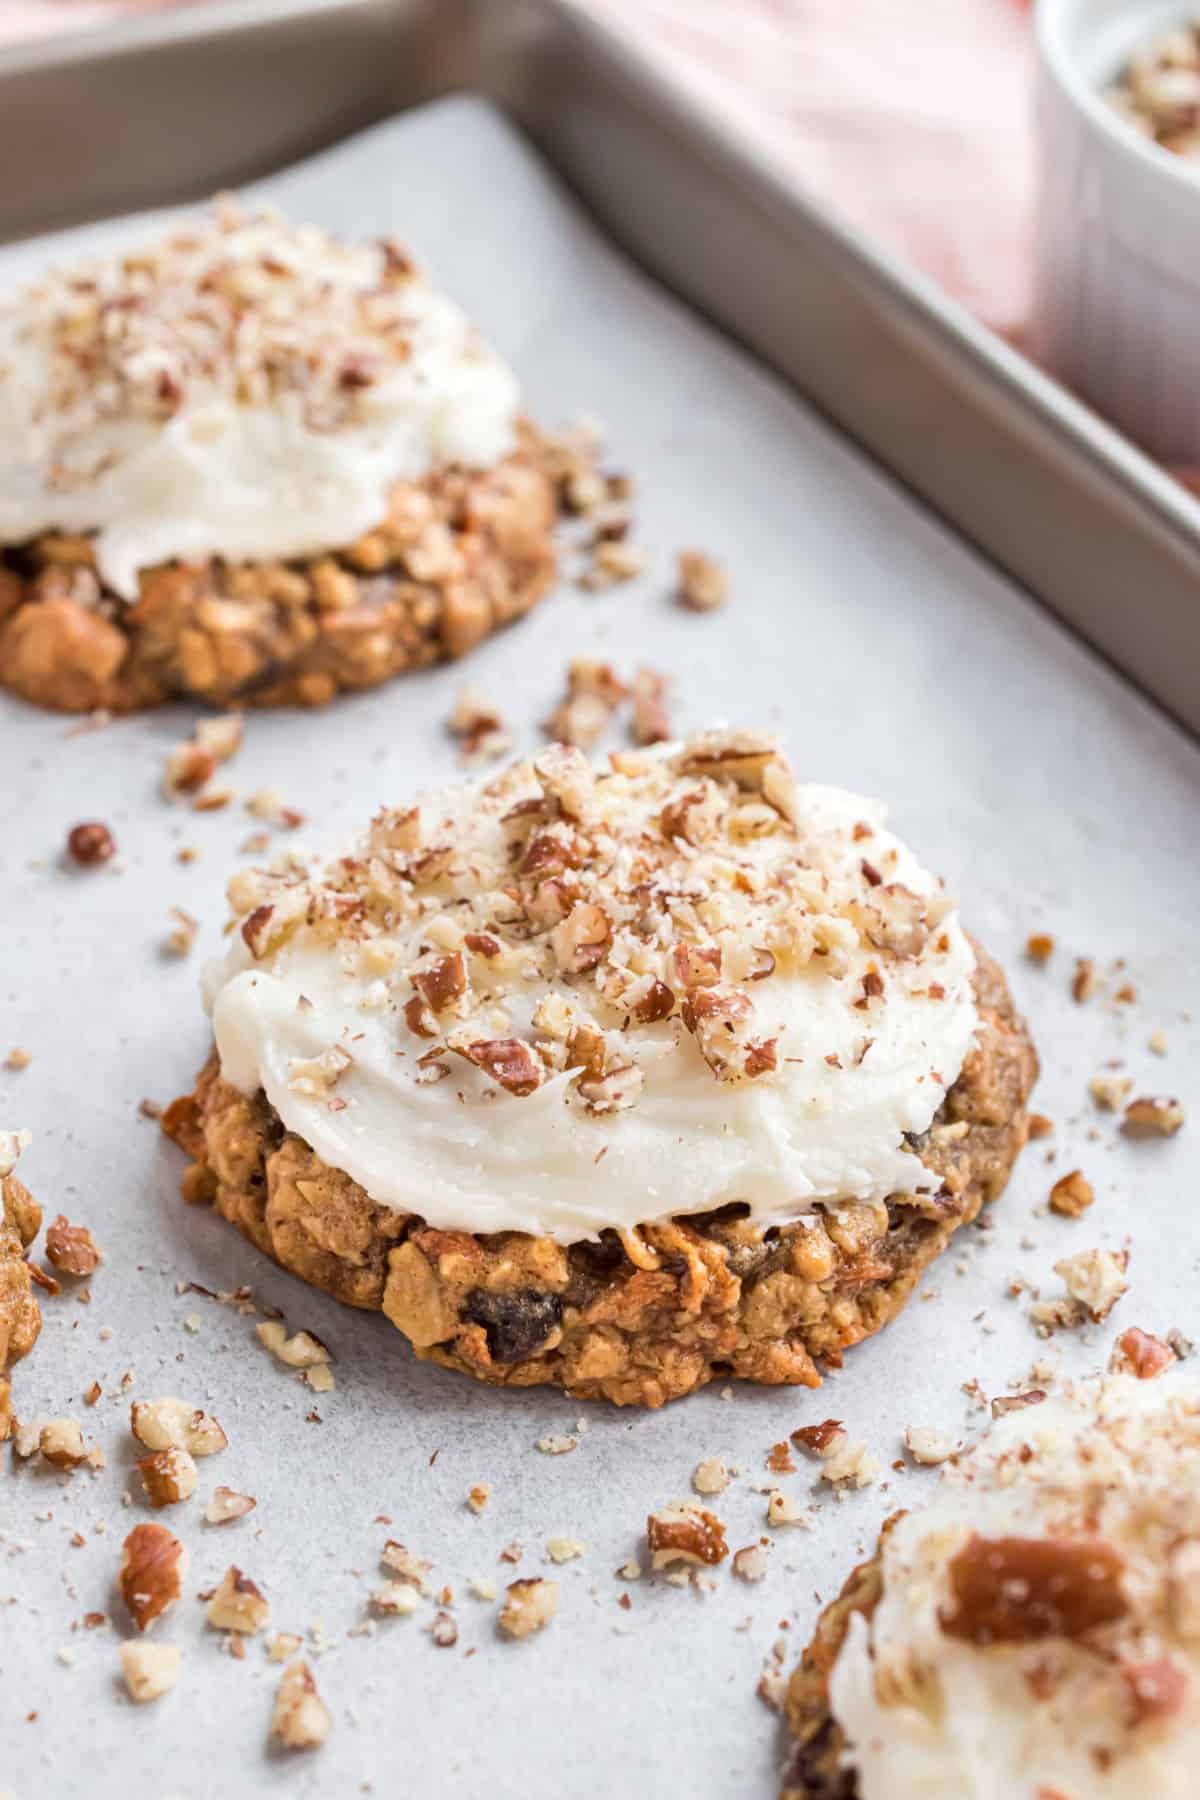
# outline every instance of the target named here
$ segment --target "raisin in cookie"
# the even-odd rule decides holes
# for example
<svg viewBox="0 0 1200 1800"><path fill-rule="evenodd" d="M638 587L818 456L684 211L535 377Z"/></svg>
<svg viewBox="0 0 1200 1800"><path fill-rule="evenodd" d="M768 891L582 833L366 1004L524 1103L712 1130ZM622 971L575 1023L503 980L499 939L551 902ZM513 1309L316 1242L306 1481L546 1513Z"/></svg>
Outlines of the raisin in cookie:
<svg viewBox="0 0 1200 1800"><path fill-rule="evenodd" d="M130 711L182 694L219 704L317 704L467 649L532 606L554 578L555 483L548 446L520 415L517 380L454 304L431 287L395 240L345 245L322 231L223 200L212 211L135 250L76 262L0 302L0 683L44 707Z"/></svg>
<svg viewBox="0 0 1200 1800"><path fill-rule="evenodd" d="M1036 1057L998 969L963 933L952 901L884 824L879 806L832 788L797 785L773 740L752 732L718 732L646 752L617 752L602 772L560 745L484 784L461 785L377 816L350 856L238 874L230 886L235 947L209 980L216 1050L194 1093L170 1108L165 1126L196 1159L187 1192L210 1201L279 1262L350 1303L383 1310L422 1356L498 1384L558 1383L572 1394L654 1406L718 1378L807 1385L899 1310L928 1262L1004 1185L1023 1141Z"/></svg>
<svg viewBox="0 0 1200 1800"><path fill-rule="evenodd" d="M945 1465L929 1503L888 1521L873 1559L855 1571L821 1619L787 1690L786 1714L796 1741L783 1800L917 1800L935 1794L975 1800L1000 1794L1079 1800L1183 1799L1193 1794L1200 1761L1200 1383L1175 1371L1142 1380L1171 1356L1145 1358L1146 1333L1129 1332L1133 1354L1118 1353L1118 1373L1014 1401L979 1445Z"/></svg>

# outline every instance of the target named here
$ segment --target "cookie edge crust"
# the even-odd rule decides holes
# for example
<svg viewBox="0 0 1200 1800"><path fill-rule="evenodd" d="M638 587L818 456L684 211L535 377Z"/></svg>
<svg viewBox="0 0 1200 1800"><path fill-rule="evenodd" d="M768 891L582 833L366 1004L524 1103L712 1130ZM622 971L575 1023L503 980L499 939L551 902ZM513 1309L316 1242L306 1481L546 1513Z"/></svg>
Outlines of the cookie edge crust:
<svg viewBox="0 0 1200 1800"><path fill-rule="evenodd" d="M793 1741L779 1800L859 1800L856 1770L844 1762L847 1740L831 1709L829 1687L831 1676L855 1613L870 1619L882 1595L884 1546L890 1532L905 1514L900 1510L884 1522L874 1554L851 1571L837 1596L821 1611L811 1637L788 1681L784 1701L784 1716Z"/></svg>
<svg viewBox="0 0 1200 1800"><path fill-rule="evenodd" d="M554 536L558 502L548 445L531 422L521 420L516 451L489 469L476 472L444 467L394 490L388 519L361 540L303 559L226 563L218 557L144 570L137 602L125 602L100 587L87 538L45 535L29 545L0 547L0 687L50 711L131 713L177 698L251 707L324 705L341 692L369 689L410 670L461 657L502 626L524 616L548 592L558 572Z"/></svg>
<svg viewBox="0 0 1200 1800"><path fill-rule="evenodd" d="M655 1407L715 1380L744 1379L770 1385L820 1385L820 1367L838 1367L843 1350L873 1334L899 1312L923 1272L957 1229L1002 1192L1027 1134L1026 1104L1037 1073L1036 1053L998 966L977 948L978 1041L918 1152L943 1179L944 1194L898 1196L877 1205L849 1205L763 1235L741 1225L734 1208L647 1226L626 1237L568 1246L514 1231L482 1237L427 1227L420 1218L379 1207L348 1177L322 1163L303 1139L285 1130L260 1094L249 1099L222 1081L213 1055L193 1092L165 1112L162 1128L196 1160L183 1179L185 1199L209 1203L279 1264L349 1304L386 1312L419 1356L496 1385L558 1384L573 1396Z"/></svg>
<svg viewBox="0 0 1200 1800"><path fill-rule="evenodd" d="M41 1330L41 1314L25 1253L40 1229L41 1210L21 1181L11 1174L0 1179L0 1445L8 1438L16 1420L12 1407L10 1367L30 1353Z"/></svg>

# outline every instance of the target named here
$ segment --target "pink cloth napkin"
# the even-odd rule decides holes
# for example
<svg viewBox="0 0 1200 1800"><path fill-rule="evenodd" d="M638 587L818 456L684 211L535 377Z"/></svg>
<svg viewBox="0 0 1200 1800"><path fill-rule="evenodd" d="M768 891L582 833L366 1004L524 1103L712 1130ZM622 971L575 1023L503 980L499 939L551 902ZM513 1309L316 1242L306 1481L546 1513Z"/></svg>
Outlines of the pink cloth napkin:
<svg viewBox="0 0 1200 1800"><path fill-rule="evenodd" d="M1030 55L1027 0L585 0L597 14L628 32L678 76L754 134L762 145L868 233L918 265L996 329L1016 336L1028 313L1033 162L1029 114ZM77 29L185 0L0 0L0 43L39 33Z"/></svg>
<svg viewBox="0 0 1200 1800"><path fill-rule="evenodd" d="M1026 0L755 0L587 0L596 13L639 38L682 79L753 134L764 147L867 233L922 268L990 325L1017 336L1029 311L1033 182L1030 31Z"/></svg>

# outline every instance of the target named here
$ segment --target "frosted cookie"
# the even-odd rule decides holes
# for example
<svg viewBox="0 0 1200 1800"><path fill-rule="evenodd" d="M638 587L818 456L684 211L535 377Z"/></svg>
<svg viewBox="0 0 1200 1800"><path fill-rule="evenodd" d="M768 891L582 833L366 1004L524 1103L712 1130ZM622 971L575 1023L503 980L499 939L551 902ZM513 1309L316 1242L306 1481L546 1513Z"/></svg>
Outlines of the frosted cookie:
<svg viewBox="0 0 1200 1800"><path fill-rule="evenodd" d="M798 786L771 739L726 731L645 752L618 753L597 773L579 751L556 746L483 785L461 785L378 815L349 856L235 876L233 949L208 983L216 1050L193 1095L169 1109L166 1127L199 1162L187 1184L286 1266L352 1304L382 1309L422 1356L503 1385L556 1382L573 1394L655 1406L717 1378L817 1386L820 1368L890 1319L951 1233L1003 1188L1024 1136L1035 1055L996 966L972 947L940 885L884 826L879 806L829 787Z"/></svg>
<svg viewBox="0 0 1200 1800"><path fill-rule="evenodd" d="M346 245L321 231L222 199L209 213L136 250L80 261L0 300L0 682L36 703L65 710L134 710L179 694L238 704L323 704L339 690L367 688L401 671L462 654L496 627L526 612L552 581L555 495L542 441L521 415L516 377L392 239Z"/></svg>
<svg viewBox="0 0 1200 1800"><path fill-rule="evenodd" d="M40 1210L13 1171L29 1137L25 1132L0 1131L0 1444L8 1437L13 1421L8 1368L31 1351L41 1328L40 1308L32 1290L32 1280L24 1252L40 1229Z"/></svg>
<svg viewBox="0 0 1200 1800"><path fill-rule="evenodd" d="M1175 1370L1149 1380L1127 1371L1085 1381L1006 1412L977 1446L945 1465L929 1502L887 1522L875 1558L855 1571L821 1620L787 1691L787 1718L799 1741L784 1800L992 1800L1192 1800L1200 1769L1200 1382ZM1171 1353L1141 1331L1125 1332L1115 1366L1157 1372Z"/></svg>

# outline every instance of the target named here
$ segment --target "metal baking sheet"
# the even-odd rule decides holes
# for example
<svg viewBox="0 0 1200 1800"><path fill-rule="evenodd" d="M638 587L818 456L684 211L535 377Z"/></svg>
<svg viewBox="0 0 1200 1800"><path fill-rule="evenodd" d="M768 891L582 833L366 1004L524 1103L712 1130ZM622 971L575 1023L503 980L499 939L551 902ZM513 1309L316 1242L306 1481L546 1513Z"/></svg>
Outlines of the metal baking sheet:
<svg viewBox="0 0 1200 1800"><path fill-rule="evenodd" d="M45 1208L90 1225L107 1253L89 1302L48 1300L42 1342L15 1375L22 1410L78 1413L110 1459L105 1473L68 1478L5 1460L0 1478L0 1786L27 1800L359 1794L551 1797L695 1793L722 1800L772 1794L782 1741L754 1686L778 1638L795 1654L817 1611L892 1508L920 1501L931 1472L891 1470L905 1424L935 1424L961 1437L981 1419L959 1385L974 1378L992 1395L1049 1350L1069 1370L1101 1365L1112 1328L1040 1342L1007 1284L1017 1271L1055 1292L1054 1259L1081 1246L1132 1244L1131 1291L1110 1322L1196 1333L1198 1120L1169 1143L1127 1144L1086 1099L1086 1078L1108 1058L1123 1058L1140 1089L1178 1091L1195 1106L1200 978L1194 953L1200 749L1150 703L796 398L795 391L655 284L609 241L512 124L484 102L459 97L382 125L263 184L288 209L348 232L400 229L521 370L532 410L551 421L600 412L618 463L639 476L639 538L655 551L647 577L597 598L566 588L464 665L401 681L318 714L254 715L230 776L243 795L269 784L309 815L305 838L320 843L457 767L443 726L464 676L500 697L524 747L535 744L570 655L589 652L671 673L681 728L733 717L778 726L802 775L890 797L897 826L962 894L968 923L1009 967L1046 1062L1037 1104L1059 1123L1056 1139L1028 1150L987 1234L969 1231L884 1336L857 1349L822 1392L713 1388L654 1415L579 1405L547 1391L494 1392L417 1362L384 1319L345 1310L274 1268L217 1219L178 1200L182 1159L137 1108L187 1089L208 1045L196 991L200 963L220 949L224 882L253 823L239 808L201 816L171 807L157 790L162 759L193 719L177 708L91 730L4 699L0 709L0 1049L28 1048L32 1066L0 1075L0 1123L36 1134L21 1172ZM179 1689L157 1706L134 1710L115 1681L123 1615L113 1585L122 1536L144 1511L125 1425L129 1398L168 1392L211 1406L232 1443L201 1475L257 1496L251 1519L214 1533L193 1502L167 1516L192 1549L188 1597L159 1635L185 1650ZM264 1752L275 1671L254 1641L243 1663L224 1655L195 1598L234 1560L269 1593L277 1626L333 1641L313 1666L336 1723L321 1753L287 1763ZM757 1588L720 1573L710 1594L616 1580L654 1506L686 1494L695 1463L719 1453L744 1471L716 1504L735 1547L771 1536L770 1574ZM792 1428L833 1414L867 1440L885 1463L885 1482L839 1502L822 1494L814 1530L765 1533L765 1455ZM430 1558L454 1594L459 1645L439 1650L413 1618L354 1637L387 1535ZM543 1545L559 1533L585 1540L587 1555L561 1568L561 1615L540 1639L503 1644L467 1577L512 1578L498 1553L519 1540L522 1574L549 1573ZM240 1284L333 1347L338 1390L318 1400L256 1345L252 1320L175 1286L189 1280L220 1291ZM672 552L693 543L727 559L734 587L727 610L697 619L669 600ZM107 820L119 841L121 869L69 873L57 860L67 827L85 817ZM1081 1224L1043 1216L1049 1181L1077 1165L1095 1182L1097 1205ZM160 955L172 904L204 921L197 953L183 965ZM4 282L80 240L72 236L0 251ZM1096 957L1106 991L1082 1008L1067 993L1073 955ZM1035 972L1019 952L1034 928L1059 940L1052 966ZM556 1458L534 1445L583 1419L577 1449ZM483 1518L463 1505L477 1481L494 1490ZM814 1484L807 1466L779 1484L800 1497ZM108 1612L112 1628L76 1629L87 1611ZM1147 1048L1152 1029L1167 1033L1165 1062ZM93 1379L105 1390L94 1410L80 1402Z"/></svg>
<svg viewBox="0 0 1200 1800"><path fill-rule="evenodd" d="M0 55L0 168L19 177L0 184L0 237L200 193L276 168L359 127L452 89L473 89L495 98L543 148L612 235L647 268L776 368L974 542L1196 732L1200 720L1200 507L1170 476L926 281L837 221L813 193L643 59L635 45L590 18L583 0L230 0Z"/></svg>

